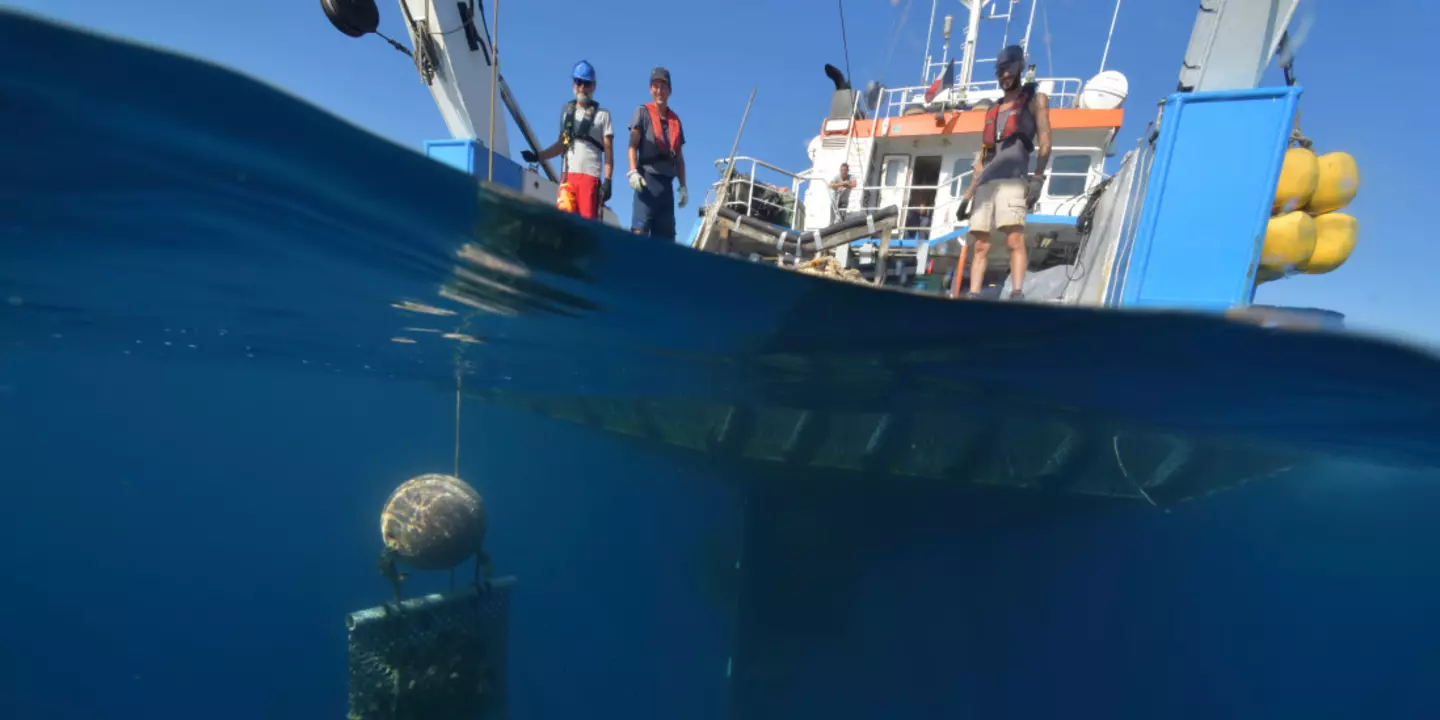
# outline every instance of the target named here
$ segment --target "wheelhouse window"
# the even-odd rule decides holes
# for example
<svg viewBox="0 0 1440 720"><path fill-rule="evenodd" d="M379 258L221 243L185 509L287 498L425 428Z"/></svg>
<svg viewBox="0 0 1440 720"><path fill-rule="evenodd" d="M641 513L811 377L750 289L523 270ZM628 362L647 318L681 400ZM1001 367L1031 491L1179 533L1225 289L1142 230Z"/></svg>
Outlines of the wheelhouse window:
<svg viewBox="0 0 1440 720"><path fill-rule="evenodd" d="M950 186L951 197L960 197L970 186L972 179L970 172L973 163L973 159L962 156L955 160L952 167Z"/></svg>
<svg viewBox="0 0 1440 720"><path fill-rule="evenodd" d="M1051 197L1062 198L1071 198L1085 194L1087 188L1087 182L1092 160L1088 154L1059 154L1052 159L1051 164L1048 193Z"/></svg>

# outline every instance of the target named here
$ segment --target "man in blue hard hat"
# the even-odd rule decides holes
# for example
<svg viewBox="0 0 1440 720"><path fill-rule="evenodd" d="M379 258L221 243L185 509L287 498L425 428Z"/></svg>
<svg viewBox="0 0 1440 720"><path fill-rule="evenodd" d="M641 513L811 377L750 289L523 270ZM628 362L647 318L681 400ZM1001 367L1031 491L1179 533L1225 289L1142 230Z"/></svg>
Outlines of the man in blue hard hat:
<svg viewBox="0 0 1440 720"><path fill-rule="evenodd" d="M657 67L651 72L650 83L651 102L637 108L629 124L629 183L634 191L632 214L632 233L674 239L676 232L674 181L678 180L678 206L683 209L688 201L685 165L682 149L685 139L679 117L668 104L671 91L671 75L664 67Z"/></svg>
<svg viewBox="0 0 1440 720"><path fill-rule="evenodd" d="M1025 66L1024 50L1016 44L1003 49L996 60L996 76L1004 95L1001 101L988 109L985 119L981 147L972 169L973 182L965 193L960 212L969 207L970 239L973 250L969 295L979 295L987 266L992 230L1004 234L1009 252L1010 273L1012 284L1011 299L1023 299L1023 283L1028 261L1024 229L1027 214L1038 200L1051 150L1048 97L1032 83L1022 83ZM1032 151L1035 155L1035 171L1028 169Z"/></svg>
<svg viewBox="0 0 1440 720"><path fill-rule="evenodd" d="M572 76L575 97L562 108L559 141L537 154L529 150L522 151L521 155L526 162L535 163L563 153L561 182L570 184L576 192L576 213L588 219L600 219L602 205L611 198L613 170L613 127L610 113L595 102L593 96L596 85L596 72L589 62L582 60L573 67Z"/></svg>

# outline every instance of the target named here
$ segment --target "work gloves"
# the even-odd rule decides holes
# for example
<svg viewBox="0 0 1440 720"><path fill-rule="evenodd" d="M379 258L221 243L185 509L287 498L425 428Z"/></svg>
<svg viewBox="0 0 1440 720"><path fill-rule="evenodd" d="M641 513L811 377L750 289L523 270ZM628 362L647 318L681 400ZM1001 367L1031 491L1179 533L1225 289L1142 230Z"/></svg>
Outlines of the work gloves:
<svg viewBox="0 0 1440 720"><path fill-rule="evenodd" d="M538 163L538 158L537 154L530 150L522 150L521 155L522 158L525 162L533 164Z"/></svg>
<svg viewBox="0 0 1440 720"><path fill-rule="evenodd" d="M637 193L644 191L646 184L643 174L637 170L633 170L628 173L628 182L633 191ZM688 190L684 185L680 185L678 192L678 207L684 208L688 202Z"/></svg>
<svg viewBox="0 0 1440 720"><path fill-rule="evenodd" d="M1026 192L1027 210L1032 210L1040 198L1045 176L1038 174L1028 177Z"/></svg>
<svg viewBox="0 0 1440 720"><path fill-rule="evenodd" d="M967 196L962 199L958 207L956 218L958 222L963 222L969 219L971 210L971 198Z"/></svg>
<svg viewBox="0 0 1440 720"><path fill-rule="evenodd" d="M602 203L607 202L611 199L612 193L612 179L607 178L602 181L600 190L601 192Z"/></svg>

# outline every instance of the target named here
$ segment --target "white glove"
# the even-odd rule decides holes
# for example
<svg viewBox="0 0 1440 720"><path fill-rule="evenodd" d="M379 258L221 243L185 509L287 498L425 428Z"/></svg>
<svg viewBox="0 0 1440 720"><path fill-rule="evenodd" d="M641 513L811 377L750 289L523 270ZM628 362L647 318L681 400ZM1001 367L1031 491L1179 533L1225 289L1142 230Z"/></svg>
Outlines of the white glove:
<svg viewBox="0 0 1440 720"><path fill-rule="evenodd" d="M684 208L688 201L688 193L686 188L683 184L679 189L678 204L678 208Z"/></svg>
<svg viewBox="0 0 1440 720"><path fill-rule="evenodd" d="M645 181L642 174L639 171L633 170L628 173L628 183L634 192L639 192L645 189Z"/></svg>

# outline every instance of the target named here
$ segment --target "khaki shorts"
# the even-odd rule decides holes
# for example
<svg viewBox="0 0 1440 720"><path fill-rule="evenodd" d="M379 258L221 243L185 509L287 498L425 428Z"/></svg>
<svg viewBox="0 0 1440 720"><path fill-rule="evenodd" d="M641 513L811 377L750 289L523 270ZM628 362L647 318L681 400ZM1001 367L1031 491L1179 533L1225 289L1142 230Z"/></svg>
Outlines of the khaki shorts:
<svg viewBox="0 0 1440 720"><path fill-rule="evenodd" d="M987 182L978 187L973 198L969 221L969 232L988 232L1011 226L1024 227L1028 207L1027 196L1027 182L1024 178L995 180Z"/></svg>

